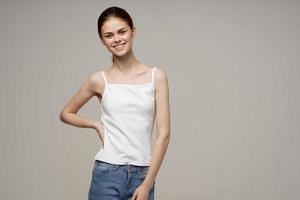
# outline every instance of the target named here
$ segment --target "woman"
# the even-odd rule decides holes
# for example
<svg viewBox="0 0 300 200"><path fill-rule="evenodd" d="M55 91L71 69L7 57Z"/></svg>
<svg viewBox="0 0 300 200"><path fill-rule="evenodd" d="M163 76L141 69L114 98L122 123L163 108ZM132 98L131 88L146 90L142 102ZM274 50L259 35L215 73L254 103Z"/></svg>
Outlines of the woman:
<svg viewBox="0 0 300 200"><path fill-rule="evenodd" d="M78 127L92 128L95 129L104 147L96 154L89 192L88 194L89 200L123 199L146 200L153 200L154 196L155 178L161 165L163 159L170 139L170 119L168 81L165 72L161 69L157 67L149 67L141 63L134 55L132 50L133 40L136 34L136 29L129 14L123 9L118 7L110 7L103 11L98 20L98 31L101 42L112 54L113 60L112 66L105 70L98 71L90 75L80 88L76 95L67 103L61 112L60 119L65 123ZM93 96L97 96L100 102L102 114L101 121L95 121L82 118L76 114L83 105ZM155 119L156 117L157 137L153 149L151 146L151 138Z"/></svg>

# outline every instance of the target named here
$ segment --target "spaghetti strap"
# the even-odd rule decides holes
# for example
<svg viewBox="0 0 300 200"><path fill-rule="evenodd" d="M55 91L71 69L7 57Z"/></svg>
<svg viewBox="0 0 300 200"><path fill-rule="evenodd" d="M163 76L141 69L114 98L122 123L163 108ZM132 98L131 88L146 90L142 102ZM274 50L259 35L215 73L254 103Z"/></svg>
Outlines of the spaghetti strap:
<svg viewBox="0 0 300 200"><path fill-rule="evenodd" d="M107 81L103 70L101 70L101 73L103 77L105 83L107 86Z"/></svg>
<svg viewBox="0 0 300 200"><path fill-rule="evenodd" d="M152 84L154 81L154 73L156 69L156 67L154 67L152 71Z"/></svg>

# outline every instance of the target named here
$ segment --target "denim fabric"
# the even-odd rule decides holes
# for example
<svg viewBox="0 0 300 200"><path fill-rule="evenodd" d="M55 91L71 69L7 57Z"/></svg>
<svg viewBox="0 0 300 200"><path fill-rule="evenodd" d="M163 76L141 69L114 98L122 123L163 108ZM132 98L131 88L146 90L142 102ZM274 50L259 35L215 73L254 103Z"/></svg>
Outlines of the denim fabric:
<svg viewBox="0 0 300 200"><path fill-rule="evenodd" d="M92 173L92 177L90 186L88 194L88 200L131 200L133 194L136 188L142 183L146 176L149 170L149 166L122 165L113 164L98 160L95 160L94 167ZM148 200L154 200L155 181L150 191L148 196Z"/></svg>

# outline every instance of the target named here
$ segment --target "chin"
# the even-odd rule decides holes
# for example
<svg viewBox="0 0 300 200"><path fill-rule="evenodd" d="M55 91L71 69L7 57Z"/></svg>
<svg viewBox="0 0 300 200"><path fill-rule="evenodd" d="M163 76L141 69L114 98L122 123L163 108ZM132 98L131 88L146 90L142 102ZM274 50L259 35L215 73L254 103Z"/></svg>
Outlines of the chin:
<svg viewBox="0 0 300 200"><path fill-rule="evenodd" d="M124 49L123 51L115 52L113 53L117 56L123 56L129 53L129 49Z"/></svg>

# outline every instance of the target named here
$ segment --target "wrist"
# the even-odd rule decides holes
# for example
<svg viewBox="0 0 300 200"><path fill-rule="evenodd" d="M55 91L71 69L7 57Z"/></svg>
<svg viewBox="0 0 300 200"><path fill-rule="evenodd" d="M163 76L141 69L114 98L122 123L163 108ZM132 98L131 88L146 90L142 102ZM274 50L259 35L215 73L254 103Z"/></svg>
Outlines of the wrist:
<svg viewBox="0 0 300 200"><path fill-rule="evenodd" d="M145 180L141 185L149 190L152 188L153 184L152 182L149 182Z"/></svg>
<svg viewBox="0 0 300 200"><path fill-rule="evenodd" d="M91 121L90 123L90 127L93 129L96 129L97 127L97 123L99 122L95 121Z"/></svg>

